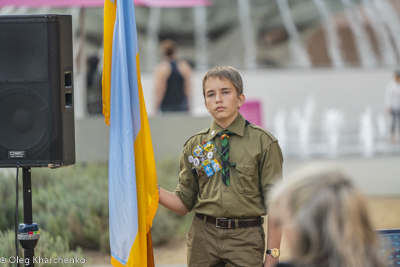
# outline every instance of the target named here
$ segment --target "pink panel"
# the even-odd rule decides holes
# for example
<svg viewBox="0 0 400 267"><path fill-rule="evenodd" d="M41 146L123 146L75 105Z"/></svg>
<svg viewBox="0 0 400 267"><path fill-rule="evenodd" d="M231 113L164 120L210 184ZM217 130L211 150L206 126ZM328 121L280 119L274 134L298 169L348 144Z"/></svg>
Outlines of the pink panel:
<svg viewBox="0 0 400 267"><path fill-rule="evenodd" d="M45 6L52 7L66 7L73 6L90 7L103 6L104 2L104 0L87 0L83 1L75 0L3 0L0 2L0 6L24 6L33 8L34 7L41 7Z"/></svg>
<svg viewBox="0 0 400 267"><path fill-rule="evenodd" d="M261 104L259 100L246 100L244 104L240 107L240 112L248 121L261 127L263 127L262 116Z"/></svg>
<svg viewBox="0 0 400 267"><path fill-rule="evenodd" d="M141 0L145 6L153 7L178 8L186 7L203 6L208 6L212 3L206 0Z"/></svg>
<svg viewBox="0 0 400 267"><path fill-rule="evenodd" d="M33 8L34 7L41 7L45 6L54 7L68 7L72 6L89 7L102 7L105 0L0 0L0 7L5 6L24 6ZM211 5L211 2L206 0L134 0L134 4L137 5L153 7L162 7L166 8L170 7L187 7Z"/></svg>

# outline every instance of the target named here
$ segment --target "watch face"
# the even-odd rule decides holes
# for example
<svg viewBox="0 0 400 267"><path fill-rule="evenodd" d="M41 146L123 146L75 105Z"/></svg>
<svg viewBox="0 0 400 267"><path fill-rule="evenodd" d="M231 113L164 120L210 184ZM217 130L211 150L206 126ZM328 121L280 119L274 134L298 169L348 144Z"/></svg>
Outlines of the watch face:
<svg viewBox="0 0 400 267"><path fill-rule="evenodd" d="M271 252L271 256L274 258L279 257L280 253L281 252L277 249L272 249Z"/></svg>

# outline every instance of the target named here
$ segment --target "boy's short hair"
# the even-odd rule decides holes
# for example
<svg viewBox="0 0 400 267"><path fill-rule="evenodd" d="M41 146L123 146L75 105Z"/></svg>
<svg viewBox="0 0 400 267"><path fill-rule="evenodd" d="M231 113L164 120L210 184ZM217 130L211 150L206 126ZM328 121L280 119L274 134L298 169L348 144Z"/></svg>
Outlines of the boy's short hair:
<svg viewBox="0 0 400 267"><path fill-rule="evenodd" d="M238 71L234 68L230 66L220 66L212 69L207 72L204 76L202 81L203 93L204 98L205 96L205 84L208 79L209 78L213 77L217 77L221 80L226 80L230 81L235 88L237 93L238 98L242 93L243 95L243 82L241 76Z"/></svg>

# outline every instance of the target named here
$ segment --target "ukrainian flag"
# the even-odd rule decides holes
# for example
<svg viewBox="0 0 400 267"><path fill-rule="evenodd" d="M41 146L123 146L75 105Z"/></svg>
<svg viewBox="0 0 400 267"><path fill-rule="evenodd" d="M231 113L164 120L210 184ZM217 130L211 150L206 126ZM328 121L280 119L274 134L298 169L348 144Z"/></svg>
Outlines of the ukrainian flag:
<svg viewBox="0 0 400 267"><path fill-rule="evenodd" d="M109 216L110 228L111 262L113 266L133 266L137 267L154 266L150 230L151 225L158 206L158 194L155 164L150 131L141 85L136 27L133 0L105 0L104 11L104 55L103 78L103 113L110 128L109 175Z"/></svg>

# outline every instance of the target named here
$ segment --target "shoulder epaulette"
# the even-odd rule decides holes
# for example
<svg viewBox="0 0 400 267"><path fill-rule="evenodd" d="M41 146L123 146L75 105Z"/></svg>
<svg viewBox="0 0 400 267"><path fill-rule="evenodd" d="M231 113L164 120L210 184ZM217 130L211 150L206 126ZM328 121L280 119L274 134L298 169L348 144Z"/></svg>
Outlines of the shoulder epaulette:
<svg viewBox="0 0 400 267"><path fill-rule="evenodd" d="M188 139L184 144L185 147L188 142L190 140L194 137L200 134L204 134L209 132L210 128L207 128L195 134Z"/></svg>
<svg viewBox="0 0 400 267"><path fill-rule="evenodd" d="M269 138L273 141L278 141L271 133L259 126L251 123L250 126L250 127L261 131L267 134Z"/></svg>

